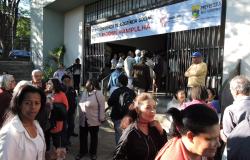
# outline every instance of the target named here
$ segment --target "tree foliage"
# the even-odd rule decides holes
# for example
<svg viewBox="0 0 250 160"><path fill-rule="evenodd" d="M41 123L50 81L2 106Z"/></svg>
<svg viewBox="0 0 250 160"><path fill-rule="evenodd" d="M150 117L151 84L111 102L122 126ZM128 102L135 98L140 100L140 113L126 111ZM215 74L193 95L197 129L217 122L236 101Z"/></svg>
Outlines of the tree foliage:
<svg viewBox="0 0 250 160"><path fill-rule="evenodd" d="M23 37L27 38L30 37L31 31L31 25L30 27L31 23L30 18L24 17L20 17L18 20L16 32L16 36L19 37Z"/></svg>
<svg viewBox="0 0 250 160"><path fill-rule="evenodd" d="M45 80L46 80L53 76L53 74L57 69L57 67L61 64L63 64L63 58L66 50L64 45L62 45L58 47L53 49L51 52L50 50L47 58L46 58L44 70L44 76Z"/></svg>
<svg viewBox="0 0 250 160"><path fill-rule="evenodd" d="M53 59L57 66L59 66L60 63L61 65L63 61L63 57L65 53L65 47L66 46L62 45L59 47L52 50L54 51L49 51L49 56Z"/></svg>
<svg viewBox="0 0 250 160"><path fill-rule="evenodd" d="M18 6L20 2L20 0L0 0L0 40L0 48L3 48L4 54L3 52L3 57L7 59L8 53L11 49L12 45L12 41L11 36L15 37L17 23L18 17Z"/></svg>

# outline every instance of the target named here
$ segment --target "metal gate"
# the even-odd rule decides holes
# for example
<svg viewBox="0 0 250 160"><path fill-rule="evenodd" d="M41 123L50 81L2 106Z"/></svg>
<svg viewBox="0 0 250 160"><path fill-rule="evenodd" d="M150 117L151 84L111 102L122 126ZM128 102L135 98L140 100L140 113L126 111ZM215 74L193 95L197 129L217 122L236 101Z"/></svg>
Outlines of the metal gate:
<svg viewBox="0 0 250 160"><path fill-rule="evenodd" d="M168 76L164 79L165 83L165 88L164 89L169 96L176 92L176 90L182 88L186 88L187 82L187 78L183 76L185 72L192 63L191 56L192 52L197 51L201 52L204 57L204 62L207 63L208 71L206 79L206 86L213 88L219 93L220 89L222 85L223 65L224 40L225 32L226 3L226 0L222 0L222 5L221 24L220 26L203 28L199 29L170 33L166 34L166 46L165 50L167 53L166 59L168 67L167 72Z"/></svg>
<svg viewBox="0 0 250 160"><path fill-rule="evenodd" d="M83 78L84 82L88 79L93 77L97 78L101 68L103 68L104 64L104 43L92 44L90 44L90 26L86 25L85 24L84 31L84 43L83 62Z"/></svg>
<svg viewBox="0 0 250 160"><path fill-rule="evenodd" d="M208 72L206 82L206 86L214 88L219 90L221 85L222 80L223 64L223 43L221 39L223 38L221 34L221 30L224 30L219 26L217 27L211 27L199 29L178 32L166 34L166 42L167 62L168 68L165 87L166 93L170 94L175 93L176 90L180 88L186 88L187 80L184 76L184 74L187 69L191 64L192 60L191 56L192 52L198 51L202 53L204 57L204 62L206 62L208 67Z"/></svg>
<svg viewBox="0 0 250 160"><path fill-rule="evenodd" d="M170 33L166 34L165 37L166 44L163 49L166 54L165 58L167 65L167 75L163 81L165 85L163 89L167 94L172 95L178 88L186 88L187 80L184 76L184 73L191 64L191 52L198 51L204 54L204 60L208 66L208 72L206 81L206 85L209 87L216 88L218 92L222 83L223 63L224 31L225 26L226 0L222 0L222 17L221 26L204 28L192 30ZM96 75L104 65L105 59L105 43L94 44L90 44L90 24L95 24L102 19L111 20L116 16L125 14L131 11L131 14L139 12L143 9L146 10L183 1L185 0L164 1L160 0L145 0L145 5L142 1L134 0L104 0L98 1L86 6L85 13L84 40L84 51L83 60L84 80ZM177 65L180 68L176 68Z"/></svg>

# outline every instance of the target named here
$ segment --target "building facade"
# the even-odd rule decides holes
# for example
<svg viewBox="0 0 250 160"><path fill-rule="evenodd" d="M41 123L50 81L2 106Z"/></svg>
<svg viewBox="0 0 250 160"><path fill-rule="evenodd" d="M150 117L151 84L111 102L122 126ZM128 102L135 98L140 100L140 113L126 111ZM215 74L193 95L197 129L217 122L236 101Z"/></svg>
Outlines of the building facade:
<svg viewBox="0 0 250 160"><path fill-rule="evenodd" d="M102 67L109 64L112 56L121 52L126 53L130 50L139 49L162 55L165 62L165 66L166 76L161 79L164 81L163 90L168 93L172 93L178 88L186 86L186 80L183 74L191 62L191 53L194 51L200 51L204 56L204 60L208 65L207 86L220 89L222 82L226 80L236 64L238 59L242 59L242 63L241 68L242 74L249 74L250 71L249 60L250 51L245 34L250 35L250 29L247 27L249 11L244 7L250 7L250 3L242 0L236 2L232 0L209 0L197 5L196 0L191 0L187 1L181 0L102 0L96 1L90 0L86 1L78 0L73 1L67 0L48 0L44 1L32 0L32 34L31 43L33 55L33 61L36 67L42 68L46 62L47 53L54 48L64 43L66 49L66 53L64 59L65 66L72 64L75 58L80 58L83 68L83 80L97 75ZM207 17L206 21L197 22L194 26L187 19L187 23L180 25L177 21L182 18L180 22L185 21L185 8L185 4L192 12L192 20L201 19L201 13L212 13L220 8L220 22L214 21L208 22L213 16ZM151 14L157 17L159 11L167 16L159 17L160 21L165 23L168 30L159 31L159 26L147 26L148 22L158 20L146 15ZM134 24L143 23L147 25L140 27L133 27ZM150 28L144 35L138 34L142 29L146 30ZM173 16L163 11L173 10ZM136 17L133 22L131 17ZM172 23L173 27L167 27ZM238 18L234 18L236 14Z"/></svg>

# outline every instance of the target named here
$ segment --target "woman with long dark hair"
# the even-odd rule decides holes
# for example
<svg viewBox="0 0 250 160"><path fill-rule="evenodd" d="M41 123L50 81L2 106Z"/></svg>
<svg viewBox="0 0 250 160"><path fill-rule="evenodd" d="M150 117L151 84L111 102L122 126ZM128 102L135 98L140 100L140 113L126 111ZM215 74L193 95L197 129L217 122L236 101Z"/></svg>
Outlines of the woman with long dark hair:
<svg viewBox="0 0 250 160"><path fill-rule="evenodd" d="M168 109L172 108L176 108L180 110L181 108L182 110L181 106L186 102L187 102L185 90L183 89L178 89L173 97L173 99L168 103L167 108Z"/></svg>
<svg viewBox="0 0 250 160"><path fill-rule="evenodd" d="M207 101L206 99L207 103L207 104L211 105L215 110L216 108L217 113L221 113L221 111L219 99L216 93L215 89L211 88L207 88L208 96Z"/></svg>
<svg viewBox="0 0 250 160"><path fill-rule="evenodd" d="M46 136L47 150L51 149L50 148L50 135L52 138L53 144L57 151L63 153L61 154L66 154L66 149L65 151L66 143L66 142L67 120L67 112L69 107L67 98L65 94L62 90L62 88L59 80L55 78L50 78L46 85L46 92L49 93L46 97L51 98L52 102L52 108L50 118L51 125L51 129L50 130L46 132Z"/></svg>
<svg viewBox="0 0 250 160"><path fill-rule="evenodd" d="M172 116L173 120L172 131L171 135L173 138L168 141L165 145L159 152L155 159L156 160L204 160L208 158L214 157L218 147L220 146L219 139L220 131L219 120L215 111L203 104L195 104L189 106L183 110L179 110L175 108L169 109L167 113Z"/></svg>
<svg viewBox="0 0 250 160"><path fill-rule="evenodd" d="M41 112L42 106L44 106L46 102L46 97L43 92L39 89L29 85L24 85L15 93L11 101L9 117L5 119L6 123L0 131L0 160L14 160L18 159L33 160L45 160L45 141L43 132L38 122L35 120L38 114Z"/></svg>

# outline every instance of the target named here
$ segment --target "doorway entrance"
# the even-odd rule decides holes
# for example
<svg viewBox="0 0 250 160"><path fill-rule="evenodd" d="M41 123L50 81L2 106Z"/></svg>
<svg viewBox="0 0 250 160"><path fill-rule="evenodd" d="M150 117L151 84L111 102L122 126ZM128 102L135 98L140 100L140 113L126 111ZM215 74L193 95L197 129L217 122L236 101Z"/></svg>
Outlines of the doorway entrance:
<svg viewBox="0 0 250 160"><path fill-rule="evenodd" d="M222 81L223 59L223 31L219 25L215 27L210 27L198 29L177 32L145 37L123 40L106 43L93 44L91 45L89 44L85 46L85 54L86 64L95 64L94 67L88 67L92 65L88 65L84 72L92 72L93 68L97 72L99 68L103 67L106 63L110 62L112 54L122 51L126 53L130 50L134 51L136 49L145 50L152 54L161 54L162 58L164 61L164 72L162 75L162 81L161 90L165 92L168 95L172 95L178 89L182 88L186 88L187 80L184 76L184 74L187 69L191 64L191 56L192 52L198 51L202 53L204 57L204 62L206 62L208 67L208 72L206 82L207 87L211 87L216 89L217 91L220 89ZM111 51L111 54L107 55L106 53Z"/></svg>

